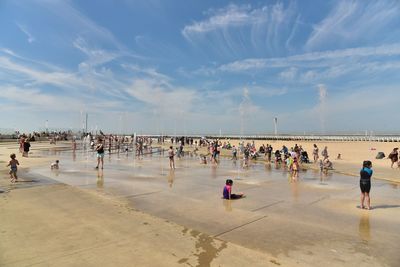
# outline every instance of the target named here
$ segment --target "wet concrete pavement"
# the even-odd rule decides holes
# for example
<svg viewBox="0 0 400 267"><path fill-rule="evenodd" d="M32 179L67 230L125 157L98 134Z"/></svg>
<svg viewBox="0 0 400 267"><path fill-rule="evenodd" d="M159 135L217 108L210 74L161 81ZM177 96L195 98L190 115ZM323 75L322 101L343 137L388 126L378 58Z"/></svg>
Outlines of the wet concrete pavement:
<svg viewBox="0 0 400 267"><path fill-rule="evenodd" d="M222 159L219 165L202 165L196 156L189 156L176 160L176 169L171 172L166 155L158 154L147 155L141 159L133 157L132 153L125 153L106 155L104 170L95 170L96 160L94 152L78 152L66 151L41 151L46 155L50 154L60 160L60 170L52 171L46 166L28 170L27 175L39 183L43 182L54 181L105 194L111 197L124 199L134 208L223 240L235 243L251 249L270 253L278 258L292 257L301 265L317 266L328 263L332 265L396 266L400 263L399 249L400 227L400 186L382 181L373 181L371 193L373 210L368 211L359 209L359 195L358 178L336 174L321 175L317 172L310 170L300 172L298 181L291 181L288 172L282 169L276 169L274 165L254 164L247 169L240 168L240 161L235 163L227 159ZM243 191L247 197L243 199L230 201L221 199L222 189L227 178L234 179L233 191Z"/></svg>

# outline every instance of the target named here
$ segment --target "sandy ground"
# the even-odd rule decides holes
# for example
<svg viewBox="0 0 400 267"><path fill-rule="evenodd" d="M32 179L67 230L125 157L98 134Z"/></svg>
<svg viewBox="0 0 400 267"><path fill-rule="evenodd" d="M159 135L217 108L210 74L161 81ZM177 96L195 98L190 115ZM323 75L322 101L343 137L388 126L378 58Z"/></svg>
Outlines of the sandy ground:
<svg viewBox="0 0 400 267"><path fill-rule="evenodd" d="M327 142L297 141L293 142L287 141L266 141L254 140L255 144L258 149L262 144L268 145L266 144L271 144L275 152L276 149L281 149L283 145L286 145L289 149L297 144L302 146L308 153L311 161L313 158L312 154L313 148L313 144L317 144L320 153L326 145L328 148L328 154L330 159L334 165L335 171L341 173L349 175L358 176L363 160L372 160L374 172L373 178L388 180L395 182L400 182L400 169L395 166L397 168L392 169L390 168L391 162L387 157L392 150L395 147L400 147L399 143L375 142ZM240 140L235 140L221 139L222 142L229 142L233 145L237 146ZM384 152L386 156L384 159L375 159L378 152ZM318 169L319 167L313 164L309 165L304 165L304 167ZM230 151L223 151L223 154L230 156ZM245 143L252 143L252 140L244 140ZM341 154L341 160L336 159L338 154ZM187 150L191 150L189 147Z"/></svg>
<svg viewBox="0 0 400 267"><path fill-rule="evenodd" d="M38 185L29 183L23 174L26 170L40 166L48 166L54 160L54 156L38 157L37 149L50 147L46 144L32 143L32 152L28 158L22 158L17 152L16 144L0 143L0 171L1 175L0 184L0 266L180 266L276 266L277 262L273 256L218 239L205 234L141 212L133 209L122 200L111 199L103 195L55 182ZM8 161L9 154L15 152L20 163L20 183L10 184L5 162Z"/></svg>
<svg viewBox="0 0 400 267"><path fill-rule="evenodd" d="M382 181L374 183L373 211L357 209L359 195L356 177L338 176L326 177L319 183L319 175L309 170L300 183L288 183L287 174L268 170L268 166L242 171L236 168L232 171L231 162L227 160L217 168L210 166L200 166L196 158L177 160L177 171L171 175L167 168L167 159L147 158L132 164L132 158L111 156L99 181L98 171L93 170L94 158L71 160L71 152L67 151L61 161L65 170L51 179L50 163L56 158L63 157L57 151L70 148L69 144L58 144L56 149L47 150L50 146L46 143L32 143L32 152L28 158L17 156L21 164L20 171L21 182L15 185L10 184L5 166L11 152L16 152L17 145L0 143L0 212L2 216L0 224L0 266L320 266L326 264L330 266L396 266L399 232L395 230L399 222L399 206L397 202L397 186ZM221 184L227 175L240 174L243 180L235 180L235 185L246 192L249 197L228 205L219 198ZM359 159L347 160L345 150L333 150L337 143L328 143L329 154L341 151L343 161L355 175L359 169ZM376 174L382 167L382 173L397 172L384 164L386 160L380 165L374 164ZM40 183L30 183L30 174L40 178ZM357 144L355 151L365 150L369 146ZM359 155L355 153L352 157L365 157L365 151ZM281 143L275 142L274 149Z"/></svg>

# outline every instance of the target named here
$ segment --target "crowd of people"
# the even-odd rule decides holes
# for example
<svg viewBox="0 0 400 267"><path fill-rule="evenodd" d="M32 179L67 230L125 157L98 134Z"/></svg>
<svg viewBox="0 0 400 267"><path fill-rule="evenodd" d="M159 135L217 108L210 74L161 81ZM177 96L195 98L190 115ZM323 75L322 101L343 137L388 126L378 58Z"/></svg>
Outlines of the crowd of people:
<svg viewBox="0 0 400 267"><path fill-rule="evenodd" d="M302 146L296 144L292 147L283 146L274 150L272 144L263 144L257 149L254 142L247 142L241 141L237 147L229 142L231 141L210 140L203 138L196 140L192 138L176 137L170 139L171 145L168 150L169 165L172 170L175 169L175 155L179 158L184 157L185 154L184 149L185 145L194 148L193 152L188 152L196 155L201 147L206 148L208 154L200 154L200 163L205 164L209 162L216 165L220 162L221 153L224 149L231 152L231 160L236 161L243 157L243 168L248 168L253 160L261 159L268 163L274 163L276 168L282 167L286 169L291 173L291 177L294 181L298 179L299 172L302 164L309 164L313 163L318 165L321 172L326 174L329 170L333 170L333 164L330 160L327 146L324 147L321 152L316 144L313 145L312 156L312 161L308 153ZM87 134L82 137L82 144L84 149L91 149L96 152L97 164L95 169L104 168L104 155L108 148L109 153L124 151L128 153L130 151L136 151L136 156L143 156L146 151L152 147L153 142L153 138L144 136L140 136L136 137L132 136L102 135L95 137L91 134ZM51 143L55 143L60 140L72 139L72 147L74 151L77 149L76 138L67 132L60 132L51 134L35 132L29 135L19 134L19 150L23 157L27 157L30 150L30 142L36 139L44 136L48 137ZM364 161L360 172L361 208L366 209L371 209L369 194L371 188L372 166L371 161ZM8 163L10 178L13 183L18 181L17 171L19 162L13 152ZM233 194L232 189L233 181L228 179L223 190L223 198L228 199L234 199L244 197L243 193ZM395 166L400 167L398 148L394 148L387 158L391 160L391 169ZM57 160L50 165L52 170L59 168L59 160ZM165 137L156 139L158 143L165 143ZM341 159L341 154L338 154L337 159ZM172 148L175 143L176 149Z"/></svg>

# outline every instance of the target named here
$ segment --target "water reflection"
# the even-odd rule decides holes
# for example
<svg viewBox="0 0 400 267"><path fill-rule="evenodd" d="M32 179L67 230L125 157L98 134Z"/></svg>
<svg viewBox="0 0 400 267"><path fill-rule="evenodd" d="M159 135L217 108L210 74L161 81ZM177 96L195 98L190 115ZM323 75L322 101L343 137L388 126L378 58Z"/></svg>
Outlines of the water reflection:
<svg viewBox="0 0 400 267"><path fill-rule="evenodd" d="M211 177L212 179L216 179L217 177L217 165L213 164L211 166Z"/></svg>
<svg viewBox="0 0 400 267"><path fill-rule="evenodd" d="M225 211L230 212L232 211L232 204L231 200L227 199L223 199L223 205L225 209Z"/></svg>
<svg viewBox="0 0 400 267"><path fill-rule="evenodd" d="M169 187L172 188L173 183L175 178L175 171L174 169L170 169L169 172L169 174L167 178L168 180Z"/></svg>
<svg viewBox="0 0 400 267"><path fill-rule="evenodd" d="M97 188L102 189L104 185L104 181L103 170L99 169L98 168L97 175Z"/></svg>
<svg viewBox="0 0 400 267"><path fill-rule="evenodd" d="M371 238L370 231L370 227L369 212L363 212L362 216L360 217L359 226L359 235L361 240L367 243Z"/></svg>

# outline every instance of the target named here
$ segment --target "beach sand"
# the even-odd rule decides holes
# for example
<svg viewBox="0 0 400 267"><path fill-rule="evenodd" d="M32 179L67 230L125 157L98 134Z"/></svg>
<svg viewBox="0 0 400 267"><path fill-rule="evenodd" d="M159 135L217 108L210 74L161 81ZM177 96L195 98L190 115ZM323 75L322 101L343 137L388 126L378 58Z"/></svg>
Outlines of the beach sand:
<svg viewBox="0 0 400 267"><path fill-rule="evenodd" d="M277 149L281 150L283 145L286 145L289 149L295 146L295 144L300 145L307 151L311 162L313 159L312 153L313 149L313 143L318 145L321 160L321 152L325 146L327 146L330 161L332 161L335 171L341 173L354 176L359 176L360 169L364 160L372 160L374 172L373 179L381 179L396 182L400 182L400 170L395 164L394 169L390 169L391 161L387 157L394 147L400 147L400 143L376 142L354 142L341 142L337 141L327 142L301 141L281 141L259 140L253 141L258 149L263 144L267 145L268 144L272 145L274 151ZM232 145L238 146L240 140L220 139L222 143L229 141ZM315 169L319 169L319 165L309 164L304 164L304 167ZM386 157L383 159L375 159L378 152L384 152ZM223 154L230 157L230 151L224 151ZM252 143L252 140L242 140L246 143ZM336 159L338 154L341 154L341 160Z"/></svg>
<svg viewBox="0 0 400 267"><path fill-rule="evenodd" d="M373 182L372 212L356 208L359 203L358 178L339 174L323 177L311 170L301 173L301 182L291 183L284 171L268 169L271 165L255 164L248 170L241 170L226 159L219 167L201 166L195 157L176 159L177 171L169 171L167 157L160 155L137 160L133 156L117 155L106 156L103 182L99 183L98 171L94 170L95 158L93 154L85 160L82 150L76 161L71 159L70 143L60 143L55 146L44 143L32 143L32 152L27 159L16 153L21 165L19 171L21 182L12 185L9 181L6 165L10 153L17 152L17 143L0 143L1 176L0 183L0 212L2 216L0 227L0 266L11 266L320 266L326 264L330 266L394 266L399 261L397 241L400 237L397 229L400 217L397 202L398 187L383 181ZM368 155L364 150L369 146L350 143L345 144L327 143L330 154L342 152L343 160L355 175L360 169L359 159ZM239 201L227 202L220 199L221 187L227 176L235 176L235 188L245 191L248 197ZM49 164L56 159L61 159L61 170L59 176L53 176ZM353 149L345 150L346 145L364 151L352 161L346 159ZM382 163L382 170L396 171ZM274 142L274 148L280 146L280 142ZM65 149L65 154L59 153Z"/></svg>
<svg viewBox="0 0 400 267"><path fill-rule="evenodd" d="M104 195L53 181L48 184L31 184L24 174L27 170L50 165L57 156L56 151L71 146L60 143L56 146L45 143L32 143L32 152L28 158L22 158L15 143L0 143L0 212L1 216L0 229L0 266L179 266L274 266L275 257L228 242L210 236L163 219L146 214L132 208L122 199L111 198ZM20 182L11 185L8 176L8 170L5 166L10 153L16 153L20 163L19 172ZM48 156L38 153L38 149L48 149L54 149L54 153L50 152Z"/></svg>

